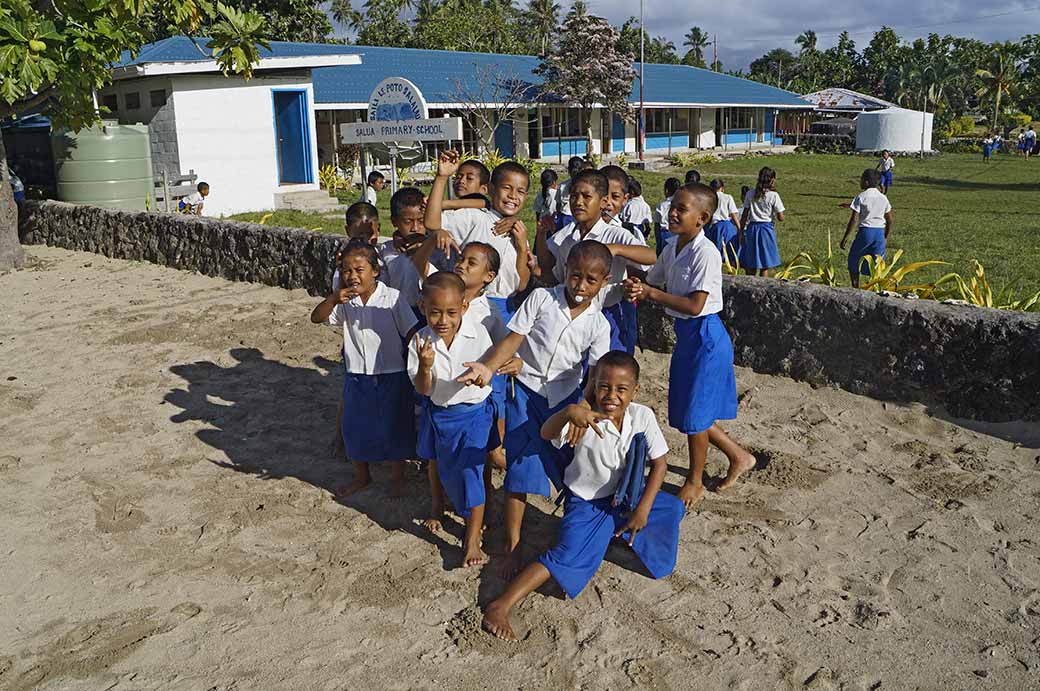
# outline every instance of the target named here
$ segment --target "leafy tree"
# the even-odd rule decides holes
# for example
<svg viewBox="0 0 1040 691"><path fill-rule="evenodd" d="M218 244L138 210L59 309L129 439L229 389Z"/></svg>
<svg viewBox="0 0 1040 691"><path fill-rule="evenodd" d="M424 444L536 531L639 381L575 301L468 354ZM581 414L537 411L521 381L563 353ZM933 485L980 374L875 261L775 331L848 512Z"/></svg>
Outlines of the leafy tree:
<svg viewBox="0 0 1040 691"><path fill-rule="evenodd" d="M796 38L795 43L800 46L800 53L803 55L807 53L813 53L817 52L817 36L815 31L807 30Z"/></svg>
<svg viewBox="0 0 1040 691"><path fill-rule="evenodd" d="M675 44L661 37L652 37L643 30L643 54L646 63L679 64L679 59L675 52ZM634 17L629 17L620 28L617 49L622 52L630 53L638 60L640 52L640 37L641 33L638 26L638 19Z"/></svg>
<svg viewBox="0 0 1040 691"><path fill-rule="evenodd" d="M798 60L790 51L782 48L776 48L751 63L749 69L752 79L783 88L783 84L789 84L793 77L797 74Z"/></svg>
<svg viewBox="0 0 1040 691"><path fill-rule="evenodd" d="M527 46L512 29L514 25L501 7L476 5L463 12L446 3L436 8L426 21L417 24L411 45L421 48L507 54L516 54L524 52Z"/></svg>
<svg viewBox="0 0 1040 691"><path fill-rule="evenodd" d="M898 88L891 78L893 74L898 74L901 65L909 61L908 50L901 43L895 31L888 27L884 27L875 34L863 53L864 66L861 71L860 90L873 95L890 100L895 100L895 93Z"/></svg>
<svg viewBox="0 0 1040 691"><path fill-rule="evenodd" d="M225 73L233 71L249 77L259 58L259 47L268 47L264 19L257 13L197 0L97 0L87 1L37 0L4 0L0 5L0 120L39 109L59 124L78 129L98 119L92 95L111 81L111 65L119 61L124 50L135 52L152 37L149 32L157 25L172 25L186 35L195 35L201 26L209 26L210 41L199 48L201 54L213 56ZM17 236L17 219L3 145L0 137L0 269L22 265L23 255Z"/></svg>
<svg viewBox="0 0 1040 691"><path fill-rule="evenodd" d="M579 106L586 132L588 151L592 151L592 134L589 114L594 104L600 104L606 109L627 118L632 113L628 100L636 74L632 68L633 54L619 50L619 32L603 18L588 14L584 4L576 2L564 21L557 46L543 58L535 73L542 77L544 91L565 103Z"/></svg>
<svg viewBox="0 0 1040 691"><path fill-rule="evenodd" d="M530 0L527 10L523 14L524 21L536 43L540 46L540 55L545 55L559 28L559 19L560 5L552 0Z"/></svg>
<svg viewBox="0 0 1040 691"><path fill-rule="evenodd" d="M332 25L324 3L305 0L227 0L226 6L239 11L252 12L263 18L265 33L270 40L310 42L331 42ZM158 13L151 18L151 29L148 41L156 41L181 33L175 17L166 17L164 13ZM215 16L206 17L195 30L197 35L209 35L213 22L220 20Z"/></svg>
<svg viewBox="0 0 1040 691"><path fill-rule="evenodd" d="M366 0L363 6L363 11L350 15L352 28L357 31L356 44L361 45L405 47L412 45L413 39L410 27L402 18L402 13L412 6L411 0Z"/></svg>
<svg viewBox="0 0 1040 691"><path fill-rule="evenodd" d="M683 64L689 65L702 68L706 66L704 52L705 49L711 42L710 36L699 27L694 25L687 33L684 38L683 46L689 49L684 55L682 60Z"/></svg>
<svg viewBox="0 0 1040 691"><path fill-rule="evenodd" d="M976 75L983 81L983 86L977 91L976 95L993 101L993 116L991 123L994 128L1000 123L1001 105L1004 96L1011 96L1018 85L1021 75L1020 66L1022 61L1023 51L1022 47L1011 42L993 43L988 66L977 70Z"/></svg>

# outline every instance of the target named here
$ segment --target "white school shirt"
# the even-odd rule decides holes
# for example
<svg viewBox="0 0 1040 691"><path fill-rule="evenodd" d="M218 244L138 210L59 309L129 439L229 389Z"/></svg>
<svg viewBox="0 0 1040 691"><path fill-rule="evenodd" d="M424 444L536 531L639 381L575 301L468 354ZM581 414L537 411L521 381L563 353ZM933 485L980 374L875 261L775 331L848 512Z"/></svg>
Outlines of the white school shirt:
<svg viewBox="0 0 1040 691"><path fill-rule="evenodd" d="M723 309L722 286L722 260L720 252L714 244L706 239L703 232L699 232L695 238L689 242L676 254L678 239L667 243L656 263L647 275L647 283L657 286L662 286L670 294L684 297L693 292L707 292L708 296L700 316L718 313ZM665 308L667 314L678 319L689 319L693 316Z"/></svg>
<svg viewBox="0 0 1040 691"><path fill-rule="evenodd" d="M500 310L489 302L486 296L480 295L470 302L463 319L468 322L482 326L488 333L494 343L498 343L508 335L508 331Z"/></svg>
<svg viewBox="0 0 1040 691"><path fill-rule="evenodd" d="M1034 130L1030 130L1025 133L1026 140L1029 141L1035 141L1037 137L1037 135L1035 131Z"/></svg>
<svg viewBox="0 0 1040 691"><path fill-rule="evenodd" d="M558 405L576 390L581 380L583 355L587 350L589 366L594 366L602 356L610 350L610 326L594 302L573 320L566 299L565 287L560 285L550 289L538 288L529 295L508 324L508 330L526 337L516 353L524 363L518 379L526 386L547 399L550 406Z"/></svg>
<svg viewBox="0 0 1040 691"><path fill-rule="evenodd" d="M669 223L668 218L672 198L667 196L657 207L654 212L654 223L665 229L667 229Z"/></svg>
<svg viewBox="0 0 1040 691"><path fill-rule="evenodd" d="M375 189L370 185L366 185L364 197L364 201L365 201L375 206L377 205L378 195Z"/></svg>
<svg viewBox="0 0 1040 691"><path fill-rule="evenodd" d="M343 331L345 365L348 373L374 375L400 372L406 369L403 340L416 325L417 320L410 306L402 299L398 291L377 281L375 290L365 305L358 296L345 303L337 305L328 318L326 323L332 326L341 326Z"/></svg>
<svg viewBox="0 0 1040 691"><path fill-rule="evenodd" d="M624 413L620 432L611 421L600 421L597 426L603 434L602 438L589 429L575 446L573 459L564 471L564 483L573 494L585 500L593 500L610 496L615 492L624 470L626 457L636 434L641 432L645 435L650 460L665 457L669 449L654 413L649 407L631 402ZM567 444L570 422L564 426L559 437L552 440L552 444L558 449Z"/></svg>
<svg viewBox="0 0 1040 691"><path fill-rule="evenodd" d="M469 369L462 363L479 361L492 346L491 338L481 325L463 320L449 349L441 338L428 326L419 331L419 337L424 341L430 339L435 352L435 358L432 370L433 385L429 398L435 405L443 407L461 404L471 404L483 402L492 392L491 386L479 387L460 384L454 381ZM418 374L419 366L418 350L414 337L409 341L408 354L408 373L414 384Z"/></svg>
<svg viewBox="0 0 1040 691"><path fill-rule="evenodd" d="M895 165L895 160L891 156L887 159L882 158L880 161L881 171L884 172L888 172L894 169Z"/></svg>
<svg viewBox="0 0 1040 691"><path fill-rule="evenodd" d="M571 187L573 182L573 178L569 178L558 185L556 196L557 201L556 206L559 214L566 215L571 215L570 201L569 196Z"/></svg>
<svg viewBox="0 0 1040 691"><path fill-rule="evenodd" d="M641 226L633 226L630 228L626 228L623 224L621 219L617 217L609 217L606 221L608 225L622 228L628 233L632 234L637 239L639 243L645 245L646 243L646 239ZM639 265L642 269L642 265Z"/></svg>
<svg viewBox="0 0 1040 691"><path fill-rule="evenodd" d="M422 278L416 269L411 257L405 254L398 254L386 263L383 272L380 277L387 285L399 291L403 300L411 307L417 306L421 293Z"/></svg>
<svg viewBox="0 0 1040 691"><path fill-rule="evenodd" d="M859 227L882 228L886 227L885 214L893 210L886 195L876 188L868 188L855 197L850 206L851 209L859 214Z"/></svg>
<svg viewBox="0 0 1040 691"><path fill-rule="evenodd" d="M567 259L572 248L583 240L595 240L605 244L620 244L645 247L647 243L641 241L624 227L608 223L600 218L584 239L577 224L573 223L567 225L548 239L547 248L555 259L554 274L561 283L565 280ZM603 307L613 307L625 297L622 284L627 277L628 260L615 255L612 260L611 273L603 298ZM633 267L644 270L649 267L633 263Z"/></svg>
<svg viewBox="0 0 1040 691"><path fill-rule="evenodd" d="M558 208L557 189L550 189L547 200L544 195L539 192L535 197L533 206L536 218L540 219L547 216L554 216Z"/></svg>
<svg viewBox="0 0 1040 691"><path fill-rule="evenodd" d="M756 189L750 189L744 201L743 209L750 209L748 223L771 223L776 215L786 210L778 193L772 190L768 190L759 198L755 199Z"/></svg>
<svg viewBox="0 0 1040 691"><path fill-rule="evenodd" d="M460 209L442 212L442 225L461 248L470 242L477 241L489 244L499 252L501 262L498 276L485 288L485 294L490 297L508 298L518 291L520 280L516 266L517 260L517 252L510 235L498 236L494 234L494 225L504 217L494 209ZM444 270L451 270L457 257L453 256L442 263Z"/></svg>
<svg viewBox="0 0 1040 691"><path fill-rule="evenodd" d="M713 217L713 221L718 221L731 220L731 214L738 214L738 208L733 197L726 193L720 192L716 192L718 200L718 207Z"/></svg>
<svg viewBox="0 0 1040 691"><path fill-rule="evenodd" d="M645 222L651 220L653 213L649 205L641 195L628 201L619 215L620 219L624 222L633 224L641 227Z"/></svg>

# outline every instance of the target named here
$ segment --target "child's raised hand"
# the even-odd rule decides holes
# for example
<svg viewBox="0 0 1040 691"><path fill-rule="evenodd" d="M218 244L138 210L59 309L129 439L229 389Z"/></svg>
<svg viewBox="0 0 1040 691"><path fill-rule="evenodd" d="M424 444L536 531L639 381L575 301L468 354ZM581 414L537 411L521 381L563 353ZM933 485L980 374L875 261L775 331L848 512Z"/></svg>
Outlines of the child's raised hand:
<svg viewBox="0 0 1040 691"><path fill-rule="evenodd" d="M636 277L630 277L622 283L624 290L626 299L631 302L635 302L644 298L646 293L646 284Z"/></svg>
<svg viewBox="0 0 1040 691"><path fill-rule="evenodd" d="M583 437L587 430L591 428L596 435L603 439L603 432L598 428L598 422L609 419L606 415L593 411L589 406L579 404L568 406L567 420L570 426L568 433L568 444L575 446Z"/></svg>
<svg viewBox="0 0 1040 691"><path fill-rule="evenodd" d="M521 221L515 217L504 217L496 222L493 228L493 234L497 236L502 236L513 233L513 226Z"/></svg>
<svg viewBox="0 0 1040 691"><path fill-rule="evenodd" d="M522 371L523 363L520 358L514 356L497 370L497 375L516 376Z"/></svg>
<svg viewBox="0 0 1040 691"><path fill-rule="evenodd" d="M626 532L630 532L628 541L628 545L632 547L636 533L646 527L648 520L648 514L639 509L635 509L629 516L625 525L615 533L614 537L620 537Z"/></svg>
<svg viewBox="0 0 1040 691"><path fill-rule="evenodd" d="M424 341L420 337L417 332L414 337L416 350L418 354L420 369L428 371L432 369L435 361L435 351L432 344L432 336Z"/></svg>
<svg viewBox="0 0 1040 691"><path fill-rule="evenodd" d="M493 373L484 363L478 361L476 362L467 362L463 364L469 369L456 379L457 383L482 387L488 386L492 379Z"/></svg>
<svg viewBox="0 0 1040 691"><path fill-rule="evenodd" d="M538 219L537 232L541 234L548 235L555 227L555 222L552 216L544 216Z"/></svg>
<svg viewBox="0 0 1040 691"><path fill-rule="evenodd" d="M457 171L460 164L460 155L458 151L454 150L444 150L438 158L437 175L440 177L452 177Z"/></svg>
<svg viewBox="0 0 1040 691"><path fill-rule="evenodd" d="M541 268L536 255L534 252L528 254L527 265L529 270L534 277L541 277Z"/></svg>
<svg viewBox="0 0 1040 691"><path fill-rule="evenodd" d="M452 252L461 253L461 250L451 234L441 228L437 230L428 230L427 235L427 242L431 242L435 243L435 248L450 256Z"/></svg>

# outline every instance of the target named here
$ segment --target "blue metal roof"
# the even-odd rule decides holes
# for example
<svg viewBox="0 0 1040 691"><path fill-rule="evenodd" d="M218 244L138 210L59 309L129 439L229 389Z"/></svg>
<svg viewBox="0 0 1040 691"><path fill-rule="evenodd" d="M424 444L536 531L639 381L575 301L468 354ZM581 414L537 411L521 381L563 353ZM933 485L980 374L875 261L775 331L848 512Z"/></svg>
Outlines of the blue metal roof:
<svg viewBox="0 0 1040 691"><path fill-rule="evenodd" d="M366 103L374 87L387 76L405 77L417 85L429 103L456 103L456 80L461 80L472 90L478 89L472 78L477 68L489 66L499 75L526 81L535 87L543 82L534 72L540 62L539 57L416 49L364 46L339 46L346 52L351 51L362 56L361 66L325 67L313 69L312 76L316 104ZM757 106L775 106L806 109L812 107L796 94L760 83L685 65L648 64L644 68L646 84L644 98L647 103ZM634 80L629 100L633 103L639 102L638 80Z"/></svg>
<svg viewBox="0 0 1040 691"><path fill-rule="evenodd" d="M142 46L136 58L132 57L129 51L123 51L120 62L113 66L117 68L150 63L189 62L201 62L213 59L205 47L210 39L206 37L198 37L193 40L184 36L176 36ZM357 47L334 44L324 44L270 41L270 49L260 48L260 58L272 58L302 57L357 54Z"/></svg>

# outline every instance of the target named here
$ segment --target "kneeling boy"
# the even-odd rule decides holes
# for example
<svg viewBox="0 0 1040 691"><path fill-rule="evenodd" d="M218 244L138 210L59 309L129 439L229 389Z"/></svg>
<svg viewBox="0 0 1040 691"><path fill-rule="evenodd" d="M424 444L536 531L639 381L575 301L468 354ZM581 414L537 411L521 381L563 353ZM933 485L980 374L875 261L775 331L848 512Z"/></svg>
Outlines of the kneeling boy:
<svg viewBox="0 0 1040 691"><path fill-rule="evenodd" d="M569 406L550 417L541 428L542 437L558 448L573 445L573 459L565 469L566 500L558 544L523 570L500 597L487 606L482 626L498 638L517 640L509 622L509 612L519 601L553 577L570 599L576 598L596 573L613 537L621 537L633 550L655 579L670 575L676 564L680 523L685 513L684 504L672 495L658 492L667 471L667 445L651 408L631 402L638 390L639 365L635 359L624 351L612 351L598 360L591 389L592 408L579 404ZM643 488L645 462L648 457L652 468Z"/></svg>

